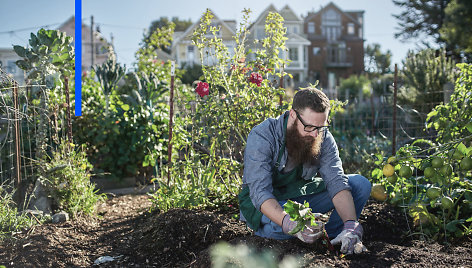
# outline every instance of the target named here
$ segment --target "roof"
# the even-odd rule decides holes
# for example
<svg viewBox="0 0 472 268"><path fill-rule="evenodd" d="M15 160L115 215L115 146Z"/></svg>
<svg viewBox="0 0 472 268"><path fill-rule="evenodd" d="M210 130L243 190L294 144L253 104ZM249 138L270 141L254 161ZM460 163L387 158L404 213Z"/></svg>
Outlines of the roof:
<svg viewBox="0 0 472 268"><path fill-rule="evenodd" d="M295 13L288 5L285 5L279 12L279 14L283 17L285 21L301 21L301 20Z"/></svg>
<svg viewBox="0 0 472 268"><path fill-rule="evenodd" d="M294 33L289 33L287 36L286 44L293 44L293 43L305 45L310 45L311 43L309 40L298 34Z"/></svg>
<svg viewBox="0 0 472 268"><path fill-rule="evenodd" d="M174 35L174 42L172 43L172 47L179 43L182 39L189 35L200 23L200 19L204 16L205 13L203 13L199 20L197 20L194 24L189 27L181 34L177 36ZM228 29L234 36L236 33L236 29L230 26L231 25L231 21L232 20L227 20L225 21L220 19L219 18L211 9L208 9L213 16L214 16L213 21L217 21L221 22L222 27L224 27ZM227 21L230 22L229 26L226 22ZM234 23L235 25L235 20Z"/></svg>
<svg viewBox="0 0 472 268"><path fill-rule="evenodd" d="M67 25L71 24L75 25L75 16L71 16L70 18L63 23L58 27L57 26L57 30L63 31L62 28L63 28ZM107 45L111 45L110 44L106 38L98 31L93 31L94 34L96 39L107 44ZM82 28L86 28L91 31L91 27L83 23L82 24ZM75 27L74 30L75 32ZM74 37L73 35L72 37Z"/></svg>
<svg viewBox="0 0 472 268"><path fill-rule="evenodd" d="M358 25L361 25L357 19L352 16L355 13L359 14L359 13L363 14L365 12L363 11L344 11L342 10L336 5L332 2L331 2L326 5L327 6L322 7L319 11L314 13L310 12L309 12L307 18L306 16L305 21L311 20L313 18L320 15L321 14L326 10L330 8L333 8L340 12L342 14L349 18L351 21Z"/></svg>

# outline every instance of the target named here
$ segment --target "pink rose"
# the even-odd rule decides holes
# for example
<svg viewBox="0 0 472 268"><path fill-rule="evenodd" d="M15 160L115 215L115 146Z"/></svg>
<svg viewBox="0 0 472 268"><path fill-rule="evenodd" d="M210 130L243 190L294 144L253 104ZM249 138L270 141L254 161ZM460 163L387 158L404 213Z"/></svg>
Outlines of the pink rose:
<svg viewBox="0 0 472 268"><path fill-rule="evenodd" d="M201 97L205 97L203 96L209 95L209 87L208 83L204 82L199 82L195 90L200 96Z"/></svg>

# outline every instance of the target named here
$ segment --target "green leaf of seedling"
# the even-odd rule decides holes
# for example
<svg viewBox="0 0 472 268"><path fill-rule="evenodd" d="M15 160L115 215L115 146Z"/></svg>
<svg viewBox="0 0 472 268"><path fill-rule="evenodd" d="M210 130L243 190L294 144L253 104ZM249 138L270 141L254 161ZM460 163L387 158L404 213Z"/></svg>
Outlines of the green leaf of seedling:
<svg viewBox="0 0 472 268"><path fill-rule="evenodd" d="M305 222L303 221L299 221L297 224L297 225L293 230L288 233L292 235L293 235L303 230L305 226Z"/></svg>

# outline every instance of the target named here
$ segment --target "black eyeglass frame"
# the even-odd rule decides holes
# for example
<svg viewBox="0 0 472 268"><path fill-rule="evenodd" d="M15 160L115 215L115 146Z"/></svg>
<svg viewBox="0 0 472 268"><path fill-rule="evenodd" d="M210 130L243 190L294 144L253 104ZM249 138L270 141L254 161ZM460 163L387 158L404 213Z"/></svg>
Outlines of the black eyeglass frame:
<svg viewBox="0 0 472 268"><path fill-rule="evenodd" d="M316 126L310 125L305 123L298 112L299 111L294 110L296 114L297 117L300 121L304 127L304 131L307 132L312 132L317 130L320 132L317 133L320 133L322 131L324 131L329 128L330 124L330 122L328 119L328 125L324 126ZM308 131L307 129L308 127Z"/></svg>

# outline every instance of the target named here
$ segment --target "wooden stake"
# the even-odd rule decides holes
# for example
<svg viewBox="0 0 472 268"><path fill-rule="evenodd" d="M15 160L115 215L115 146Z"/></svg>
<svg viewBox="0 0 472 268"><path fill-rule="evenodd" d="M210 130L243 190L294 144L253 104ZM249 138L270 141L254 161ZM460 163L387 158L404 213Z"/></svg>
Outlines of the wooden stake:
<svg viewBox="0 0 472 268"><path fill-rule="evenodd" d="M170 180L170 174L172 162L172 137L173 117L173 107L174 87L175 67L175 61L171 61L171 78L170 93L169 108L170 106L169 119L169 134L168 155L168 178L167 183L169 186Z"/></svg>

